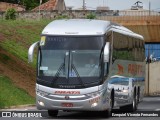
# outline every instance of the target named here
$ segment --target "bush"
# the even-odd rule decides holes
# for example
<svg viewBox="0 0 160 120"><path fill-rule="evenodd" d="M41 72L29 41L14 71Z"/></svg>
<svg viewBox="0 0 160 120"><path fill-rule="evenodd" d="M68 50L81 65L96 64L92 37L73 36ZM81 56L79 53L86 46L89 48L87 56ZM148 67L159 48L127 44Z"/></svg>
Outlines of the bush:
<svg viewBox="0 0 160 120"><path fill-rule="evenodd" d="M57 15L55 19L68 19L70 18L66 15L59 15L58 17Z"/></svg>
<svg viewBox="0 0 160 120"><path fill-rule="evenodd" d="M6 11L5 16L6 21L7 20L11 20L9 19L14 20L16 19L16 10L14 8L10 8Z"/></svg>
<svg viewBox="0 0 160 120"><path fill-rule="evenodd" d="M87 15L87 19L96 19L96 15L92 13L91 13Z"/></svg>

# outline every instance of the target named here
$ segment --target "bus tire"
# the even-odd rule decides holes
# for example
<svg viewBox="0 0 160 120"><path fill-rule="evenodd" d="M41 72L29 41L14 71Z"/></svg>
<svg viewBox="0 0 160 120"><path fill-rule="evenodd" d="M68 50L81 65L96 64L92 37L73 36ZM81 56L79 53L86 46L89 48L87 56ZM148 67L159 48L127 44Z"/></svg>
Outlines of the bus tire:
<svg viewBox="0 0 160 120"><path fill-rule="evenodd" d="M138 106L137 99L137 95L136 91L134 91L132 104L128 105L127 107L130 112L133 112L137 110L137 104Z"/></svg>
<svg viewBox="0 0 160 120"><path fill-rule="evenodd" d="M136 90L133 95L133 100L131 104L124 106L120 107L121 110L127 112L133 112L137 110L137 105L138 105L137 101L137 97Z"/></svg>
<svg viewBox="0 0 160 120"><path fill-rule="evenodd" d="M103 112L103 116L108 118L111 117L112 111L112 109L114 105L114 90L112 90L111 95L109 100L109 104L110 106L108 110L104 111Z"/></svg>
<svg viewBox="0 0 160 120"><path fill-rule="evenodd" d="M58 110L48 110L48 115L52 117L57 117L58 113Z"/></svg>
<svg viewBox="0 0 160 120"><path fill-rule="evenodd" d="M106 118L109 118L111 115L111 108L108 109L102 112L102 116Z"/></svg>
<svg viewBox="0 0 160 120"><path fill-rule="evenodd" d="M138 87L137 98L137 105L140 101L140 87Z"/></svg>
<svg viewBox="0 0 160 120"><path fill-rule="evenodd" d="M133 112L137 110L137 104L138 106L137 99L137 94L135 92L135 96L134 94L132 105L131 103L130 108L131 112Z"/></svg>

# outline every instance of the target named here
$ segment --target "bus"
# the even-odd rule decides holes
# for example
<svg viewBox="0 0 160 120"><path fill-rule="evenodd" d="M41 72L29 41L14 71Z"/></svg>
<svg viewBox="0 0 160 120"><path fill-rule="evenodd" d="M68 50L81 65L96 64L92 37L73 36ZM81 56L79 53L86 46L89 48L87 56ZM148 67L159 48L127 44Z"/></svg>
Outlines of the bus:
<svg viewBox="0 0 160 120"><path fill-rule="evenodd" d="M37 54L37 66L36 89L36 105L38 110L48 110L49 116L57 116L59 111L100 111L106 116L110 116L113 108L127 109L131 111L135 111L139 102L142 101L144 91L145 69L145 53L144 40L143 36L135 33L127 28L109 21L82 19L69 19L67 20L55 20L47 25L42 32L40 40L31 45L28 51L28 58L29 62L32 62L34 58L34 49L38 47Z"/></svg>

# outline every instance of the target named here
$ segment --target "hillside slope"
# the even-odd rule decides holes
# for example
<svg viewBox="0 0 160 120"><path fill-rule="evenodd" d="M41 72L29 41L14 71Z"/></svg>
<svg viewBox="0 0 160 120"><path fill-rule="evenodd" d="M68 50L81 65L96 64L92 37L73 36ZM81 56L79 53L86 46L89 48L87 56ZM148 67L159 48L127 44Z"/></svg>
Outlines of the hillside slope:
<svg viewBox="0 0 160 120"><path fill-rule="evenodd" d="M35 60L33 64L28 64L27 59L28 54L27 56L29 46L40 38L40 34L42 30L50 21L44 21L46 20L40 21L20 21L16 20L18 21L0 21L0 74L4 75L11 79L16 86L25 90L32 96L35 96L35 78L36 80L35 73L35 69L36 63Z"/></svg>

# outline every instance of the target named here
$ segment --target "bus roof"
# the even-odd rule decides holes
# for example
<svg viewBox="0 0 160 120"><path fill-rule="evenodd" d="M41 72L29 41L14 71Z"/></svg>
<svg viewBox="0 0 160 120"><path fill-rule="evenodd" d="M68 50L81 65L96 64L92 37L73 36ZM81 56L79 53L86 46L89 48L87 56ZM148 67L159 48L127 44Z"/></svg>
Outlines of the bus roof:
<svg viewBox="0 0 160 120"><path fill-rule="evenodd" d="M67 19L65 20L57 20L53 21L46 26L42 32L42 34L49 35L80 35L78 36L85 35L103 35L107 32L105 31L112 31L119 32L119 33L135 37L142 39L144 38L142 36L135 33L134 33L128 29L124 27L117 24L113 23L109 21L98 20L82 19Z"/></svg>

